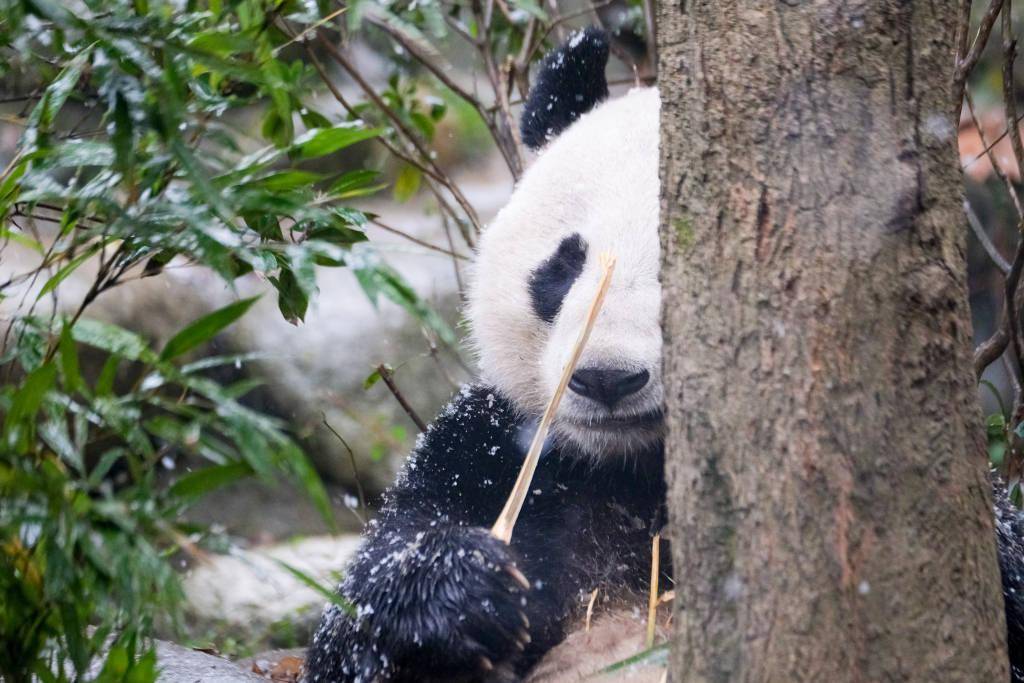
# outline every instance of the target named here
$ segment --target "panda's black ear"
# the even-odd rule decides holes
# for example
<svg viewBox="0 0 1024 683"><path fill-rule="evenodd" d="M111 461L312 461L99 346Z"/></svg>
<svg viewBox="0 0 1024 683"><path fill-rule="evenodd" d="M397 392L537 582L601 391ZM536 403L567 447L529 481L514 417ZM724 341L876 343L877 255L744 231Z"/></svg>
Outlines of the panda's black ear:
<svg viewBox="0 0 1024 683"><path fill-rule="evenodd" d="M582 115L608 96L608 89L605 73L609 52L607 36L601 29L591 27L575 33L560 47L547 54L543 61L525 105L520 127L523 142L532 149L538 149L561 132Z"/></svg>

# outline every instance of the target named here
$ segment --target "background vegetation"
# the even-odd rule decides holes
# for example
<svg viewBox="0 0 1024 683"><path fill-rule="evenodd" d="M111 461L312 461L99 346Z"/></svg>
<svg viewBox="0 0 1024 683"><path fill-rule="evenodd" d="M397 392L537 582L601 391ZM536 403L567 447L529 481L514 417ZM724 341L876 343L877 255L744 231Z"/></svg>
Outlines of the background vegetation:
<svg viewBox="0 0 1024 683"><path fill-rule="evenodd" d="M497 153L513 179L525 163L512 111L528 90L530 67L571 25L605 20L624 37L618 47L641 79L651 76L643 5L637 2L561 8L532 0L406 3L249 0L90 0L74 2L0 1L0 94L5 130L17 133L0 173L0 291L5 319L0 365L0 673L8 680L151 681L155 676L154 633L174 634L181 625L180 565L223 547L222 532L189 520L185 510L215 490L251 477L270 485L286 479L311 501L329 528L337 528L331 500L292 423L259 410L259 379L239 372L260 353L217 353L216 338L255 306L256 297L242 297L203 315L167 321L175 331L159 343L139 329L89 315L112 291L183 268L204 268L234 287L253 280L265 285L285 321L300 324L316 297L321 269L349 269L369 299L396 302L426 330L433 353L458 354L456 331L375 250L366 233L371 223L451 259L460 289L464 262L482 228L479 214L446 166L438 128L454 125L464 139ZM360 199L385 190L399 203L419 196L444 229L445 244L430 244L360 208ZM359 54L374 56L385 76L371 76L357 63ZM366 382L391 377L384 364Z"/></svg>

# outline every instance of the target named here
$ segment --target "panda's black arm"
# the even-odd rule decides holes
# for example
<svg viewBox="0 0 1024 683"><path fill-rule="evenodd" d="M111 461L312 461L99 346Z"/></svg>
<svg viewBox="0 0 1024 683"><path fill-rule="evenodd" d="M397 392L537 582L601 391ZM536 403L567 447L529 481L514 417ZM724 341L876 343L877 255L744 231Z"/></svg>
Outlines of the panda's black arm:
<svg viewBox="0 0 1024 683"><path fill-rule="evenodd" d="M520 426L512 407L494 391L480 386L466 388L456 396L419 440L351 566L339 591L352 607L352 615L335 606L327 609L313 642L306 668L308 681L370 680L378 675L419 679L453 680L507 662L516 669L516 661L530 655L530 632L540 633L543 642L561 615L559 606L545 604L547 591L535 596L524 584L516 552L487 533L507 497L522 461L522 448L516 443ZM544 580L566 570L554 564L531 568L531 579Z"/></svg>

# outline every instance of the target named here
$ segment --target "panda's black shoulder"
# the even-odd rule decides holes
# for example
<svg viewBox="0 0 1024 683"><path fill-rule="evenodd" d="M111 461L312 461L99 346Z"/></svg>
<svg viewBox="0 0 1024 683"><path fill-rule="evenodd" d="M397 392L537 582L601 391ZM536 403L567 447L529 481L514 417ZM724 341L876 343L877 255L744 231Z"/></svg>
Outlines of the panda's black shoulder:
<svg viewBox="0 0 1024 683"><path fill-rule="evenodd" d="M495 389L485 384L473 384L462 387L438 414L425 432L420 435L392 491L416 495L428 495L440 485L459 488L466 492L483 482L493 481L499 477L503 480L516 471L522 459L519 443L522 418L512 402Z"/></svg>
<svg viewBox="0 0 1024 683"><path fill-rule="evenodd" d="M520 124L520 131L524 144L533 149L538 149L560 133L583 114L608 97L609 93L605 73L605 69L609 55L609 45L606 34L598 28L591 27L575 33L561 46L547 54L541 64L526 102Z"/></svg>
<svg viewBox="0 0 1024 683"><path fill-rule="evenodd" d="M435 418L423 435L420 445L428 448L442 444L448 444L454 440L463 443L486 440L497 435L506 435L512 433L518 426L520 421L514 405L497 390L485 383L463 385Z"/></svg>

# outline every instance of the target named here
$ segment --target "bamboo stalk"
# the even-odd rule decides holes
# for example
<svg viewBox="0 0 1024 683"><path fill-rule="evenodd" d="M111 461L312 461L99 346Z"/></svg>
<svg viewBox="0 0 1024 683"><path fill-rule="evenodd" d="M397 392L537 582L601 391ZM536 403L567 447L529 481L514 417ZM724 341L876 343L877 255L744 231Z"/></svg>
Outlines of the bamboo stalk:
<svg viewBox="0 0 1024 683"><path fill-rule="evenodd" d="M594 607L599 593L600 588L595 588L590 597L589 600L586 612L585 623L585 632L589 633L591 625Z"/></svg>
<svg viewBox="0 0 1024 683"><path fill-rule="evenodd" d="M517 480L503 509L491 530L491 535L510 544L512 532L523 505L539 460L539 455L562 397L590 335L608 289L615 266L615 256L605 251L598 258L603 271L597 290L588 311L587 317L574 346L570 357L563 370L560 381L542 416L539 426L528 451Z"/></svg>
<svg viewBox="0 0 1024 683"><path fill-rule="evenodd" d="M656 612L659 601L658 595L659 585L660 563L660 534L655 534L652 539L652 556L648 610L646 641L646 648L649 649L654 645L656 626Z"/></svg>

